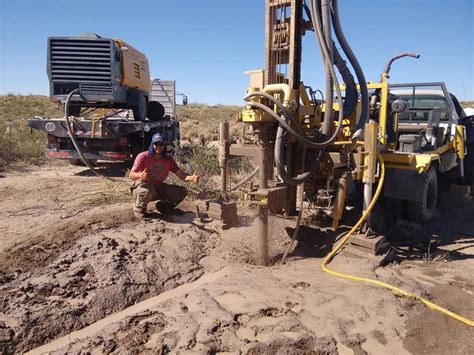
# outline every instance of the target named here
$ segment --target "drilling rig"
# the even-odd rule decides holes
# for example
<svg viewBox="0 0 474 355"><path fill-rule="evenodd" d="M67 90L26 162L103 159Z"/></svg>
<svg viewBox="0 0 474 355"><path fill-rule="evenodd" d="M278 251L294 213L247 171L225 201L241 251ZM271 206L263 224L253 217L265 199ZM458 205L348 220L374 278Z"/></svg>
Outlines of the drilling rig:
<svg viewBox="0 0 474 355"><path fill-rule="evenodd" d="M452 100L443 83L417 84L423 87L440 84L447 104L444 108L423 109L428 118L416 128L404 131L399 119L400 113L417 110L406 101L392 93L388 81L391 64L397 59L404 57L420 57L414 53L403 53L392 58L383 71L379 82L367 82L361 67L344 34L340 20L337 0L266 0L265 15L265 69L246 72L251 77L245 100L246 106L240 115L244 134L239 144L232 144L224 125L221 138L222 191L227 189L227 159L232 156L250 156L256 164L258 172L258 188L248 192L250 203L259 207L259 263L268 265L268 214L293 214L297 211L297 199L300 203L300 214L304 201L332 220L331 227L336 230L344 212L349 188L355 185L360 192L362 212L367 211L367 218L360 229L367 237L373 228L368 209L374 199L373 187L387 166L387 182L382 195L386 198L395 198L406 204L406 209L425 222L429 221L436 206L438 174L454 170L462 179L465 150L465 127L461 125ZM305 85L301 79L302 37L313 32L321 52L325 71L325 90L315 90ZM440 127L440 119L442 112L449 120L449 128ZM298 200L297 191L302 193ZM319 91L322 99L316 97Z"/></svg>

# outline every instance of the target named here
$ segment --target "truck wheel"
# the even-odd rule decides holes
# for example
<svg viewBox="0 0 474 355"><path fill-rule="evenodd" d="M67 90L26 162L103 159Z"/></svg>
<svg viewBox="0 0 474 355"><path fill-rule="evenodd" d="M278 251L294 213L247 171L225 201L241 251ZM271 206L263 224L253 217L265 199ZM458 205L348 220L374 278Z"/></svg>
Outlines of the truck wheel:
<svg viewBox="0 0 474 355"><path fill-rule="evenodd" d="M416 202L412 201L407 201L407 209L410 219L416 222L423 224L428 223L432 218L436 208L437 203L438 189L438 182L436 170L431 167L425 175L425 177L422 189L422 196L421 201Z"/></svg>
<svg viewBox="0 0 474 355"><path fill-rule="evenodd" d="M138 104L132 107L133 114L135 122L136 121L143 121L146 119L147 115L147 100L145 96L144 95L140 95L139 97Z"/></svg>

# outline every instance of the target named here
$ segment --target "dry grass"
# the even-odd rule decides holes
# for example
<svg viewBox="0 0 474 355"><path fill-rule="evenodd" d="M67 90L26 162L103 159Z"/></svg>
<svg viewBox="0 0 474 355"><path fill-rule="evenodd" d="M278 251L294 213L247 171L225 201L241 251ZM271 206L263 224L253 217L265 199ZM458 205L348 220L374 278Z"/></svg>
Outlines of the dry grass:
<svg viewBox="0 0 474 355"><path fill-rule="evenodd" d="M198 138L202 141L217 140L219 133L219 122L229 122L231 127L231 134L235 133L238 130L237 115L243 108L239 106L233 106L221 105L209 106L201 104L190 104L186 106L178 106L177 113L180 121L181 139L191 140Z"/></svg>
<svg viewBox="0 0 474 355"><path fill-rule="evenodd" d="M18 163L33 164L41 164L46 161L44 150L46 146L46 134L36 130L31 131L26 125L26 119L36 116L51 117L61 117L63 114L60 106L50 101L49 97L30 95L2 95L0 99L0 171ZM235 122L235 117L242 107L221 105L213 106L208 106L201 104L192 104L185 106L178 106L177 110L180 121L181 138L191 140L197 138L202 142L217 139L219 123L224 121Z"/></svg>
<svg viewBox="0 0 474 355"><path fill-rule="evenodd" d="M46 136L43 132L35 131L31 132L26 125L26 119L36 116L42 116L59 117L63 115L61 107L50 101L49 97L32 95L0 95L0 171L18 163L31 164L41 164L45 162L44 150L46 146ZM209 106L202 104L190 104L186 106L178 106L177 111L180 123L181 136L183 140L200 141L202 147L206 147L206 142L218 139L219 123L226 121L230 123L231 131L231 136L237 136L241 125L235 120L242 107L222 105ZM461 102L462 107L474 107L474 101ZM193 153L202 154L201 147ZM215 156L216 152L210 152L209 155ZM211 166L211 171L215 168Z"/></svg>
<svg viewBox="0 0 474 355"><path fill-rule="evenodd" d="M16 163L35 164L40 164L45 162L44 150L46 146L46 136L44 133L37 131L30 132L26 124L26 119L36 116L62 116L60 107L56 104L50 101L48 97L43 96L25 95L5 95L0 97L0 171Z"/></svg>

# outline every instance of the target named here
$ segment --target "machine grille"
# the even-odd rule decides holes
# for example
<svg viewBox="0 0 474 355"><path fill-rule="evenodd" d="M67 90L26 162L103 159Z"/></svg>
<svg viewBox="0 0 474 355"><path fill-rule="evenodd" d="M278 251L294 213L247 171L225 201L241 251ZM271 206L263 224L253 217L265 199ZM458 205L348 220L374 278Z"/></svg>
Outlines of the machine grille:
<svg viewBox="0 0 474 355"><path fill-rule="evenodd" d="M74 83L78 82L101 83L110 83L112 79L111 76L111 41L107 40L69 39L50 39L50 58L51 80L54 82L65 82Z"/></svg>

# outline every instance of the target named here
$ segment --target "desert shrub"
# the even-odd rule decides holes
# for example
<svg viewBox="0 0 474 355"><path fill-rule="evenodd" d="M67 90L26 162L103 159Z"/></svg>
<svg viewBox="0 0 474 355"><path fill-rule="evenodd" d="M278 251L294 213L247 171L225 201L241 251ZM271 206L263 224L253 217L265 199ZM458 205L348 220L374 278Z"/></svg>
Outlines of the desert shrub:
<svg viewBox="0 0 474 355"><path fill-rule="evenodd" d="M183 182L173 175L170 175L170 183L186 186L193 198L206 199L215 198L221 196L220 186L219 148L205 142L196 142L182 145L174 149L175 158L181 169L190 174L197 172L201 177L201 181L196 185L191 185ZM228 172L231 176L229 183L234 184L244 178L255 168L248 158L244 157L234 157L229 160Z"/></svg>
<svg viewBox="0 0 474 355"><path fill-rule="evenodd" d="M169 175L172 183L186 186L195 198L212 198L218 196L218 181L216 181L216 176L220 174L220 171L218 157L218 148L206 144L192 143L190 144L177 147L174 152L176 161L182 170L190 174L197 172L201 177L200 182L196 185L190 185L184 183L173 175Z"/></svg>
<svg viewBox="0 0 474 355"><path fill-rule="evenodd" d="M30 131L26 124L26 119L36 116L62 116L61 108L46 96L22 95L10 95L0 96L0 169L3 170L17 163L40 164L46 162L44 151L46 144L46 134L37 130Z"/></svg>
<svg viewBox="0 0 474 355"><path fill-rule="evenodd" d="M0 170L4 170L12 165L20 162L28 164L33 164L38 165L44 163L46 160L44 152L46 144L45 134L38 132L33 132L31 133L26 130L23 130L0 135Z"/></svg>

